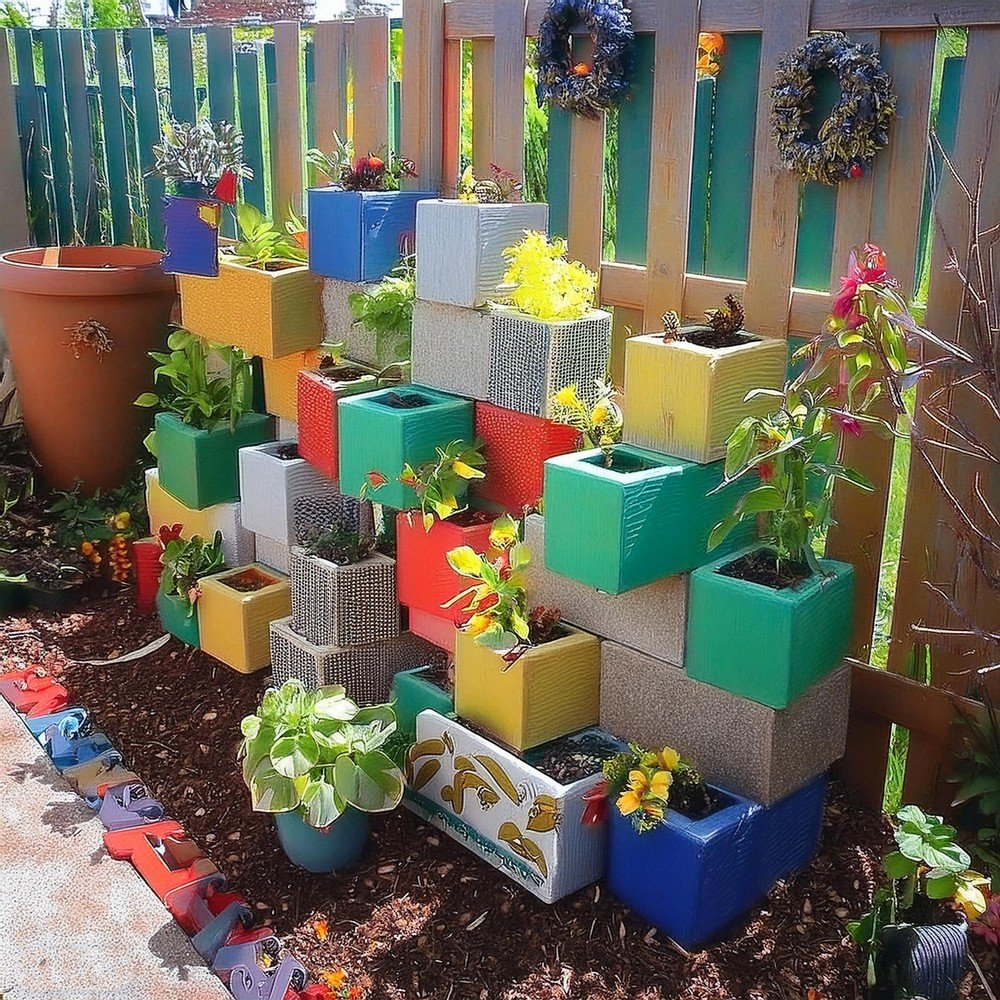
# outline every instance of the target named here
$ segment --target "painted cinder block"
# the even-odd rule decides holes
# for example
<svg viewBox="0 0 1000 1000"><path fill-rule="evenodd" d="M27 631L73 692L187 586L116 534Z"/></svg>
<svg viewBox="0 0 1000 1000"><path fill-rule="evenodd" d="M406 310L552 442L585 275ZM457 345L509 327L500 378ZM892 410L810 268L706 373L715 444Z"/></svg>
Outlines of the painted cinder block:
<svg viewBox="0 0 1000 1000"><path fill-rule="evenodd" d="M601 878L605 869L606 833L604 824L584 824L585 796L603 780L601 771L564 785L465 726L430 709L417 716L416 741L410 752L407 768L408 785L406 805L542 900L551 903ZM590 728L575 737L606 735ZM617 751L617 744L608 737L608 756Z"/></svg>
<svg viewBox="0 0 1000 1000"><path fill-rule="evenodd" d="M616 643L604 642L602 646L601 696L601 726L618 737L647 747L673 745L697 762L705 779L766 805L773 804L809 782L843 755L846 744L851 672L846 665L833 672L784 709L775 709L695 680L671 666Z"/></svg>
<svg viewBox="0 0 1000 1000"><path fill-rule="evenodd" d="M703 465L622 444L615 449L615 461L623 467L605 468L599 449L555 457L545 462L545 565L549 570L614 595L674 575L685 573L710 560L707 543L710 532L732 510L739 497L753 484L741 480L710 496L723 478L723 462ZM753 532L751 522L739 525L713 553L721 555L742 546Z"/></svg>
<svg viewBox="0 0 1000 1000"><path fill-rule="evenodd" d="M343 493L358 497L371 472L380 472L387 482L372 496L376 501L398 510L419 506L419 501L412 488L396 481L406 463L415 467L436 457L436 448L457 440L472 441L473 411L472 402L420 386L413 386L356 395L343 399L338 403L339 425L339 482ZM414 407L398 407L390 404L395 396L403 397L407 402L418 396L426 402Z"/></svg>
<svg viewBox="0 0 1000 1000"><path fill-rule="evenodd" d="M318 367L320 360L320 353L316 348L271 359L263 358L262 363L265 403L266 411L278 419L298 423L298 376L300 371L311 371Z"/></svg>
<svg viewBox="0 0 1000 1000"><path fill-rule="evenodd" d="M680 668L683 662L688 595L688 576L684 574L672 576L618 595L608 594L550 571L544 565L546 517L532 513L524 521L524 540L532 554L532 560L524 572L526 588L532 604L559 609L563 620L592 634L627 645Z"/></svg>
<svg viewBox="0 0 1000 1000"><path fill-rule="evenodd" d="M489 401L498 406L542 417L550 416L550 401L555 392L574 383L584 397L594 393L595 380L606 378L610 354L611 314L602 310L593 310L584 318L573 321L542 321L507 307L495 307L491 313L492 323Z"/></svg>
<svg viewBox="0 0 1000 1000"><path fill-rule="evenodd" d="M418 667L440 661L445 654L431 644L410 633L403 633L390 639L354 647L318 646L309 642L292 629L290 617L271 623L271 652L273 681L277 686L294 676L310 689L333 684L342 684L350 697L360 704L381 704L388 700L393 678L399 671Z"/></svg>
<svg viewBox="0 0 1000 1000"><path fill-rule="evenodd" d="M456 633L454 621L444 612L440 615L431 614L414 608L406 608L408 627L410 631L432 643L449 654L454 654Z"/></svg>
<svg viewBox="0 0 1000 1000"><path fill-rule="evenodd" d="M285 575L289 575L290 545L268 537L264 535L255 535L256 561L265 567L274 570Z"/></svg>
<svg viewBox="0 0 1000 1000"><path fill-rule="evenodd" d="M852 629L854 568L849 564L832 560L819 560L821 570L793 587L776 589L753 582L723 575L719 570L757 547L749 547L701 567L692 573L685 668L689 676L778 709L792 702L817 681L838 667L846 654ZM725 608L727 628L718 628L719 608Z"/></svg>
<svg viewBox="0 0 1000 1000"><path fill-rule="evenodd" d="M480 400L487 400L489 393L490 351L492 323L489 311L418 300L414 303L411 342L413 380L418 384Z"/></svg>
<svg viewBox="0 0 1000 1000"><path fill-rule="evenodd" d="M238 449L274 440L274 424L272 416L249 412L241 417L232 431L227 423L208 431L188 426L175 413L161 412L155 416L157 459L160 486L187 507L197 509L240 499L238 465Z"/></svg>
<svg viewBox="0 0 1000 1000"><path fill-rule="evenodd" d="M496 204L469 202L453 199L427 199L418 203L416 214L416 294L418 299L460 306L477 307L496 297L506 269L503 251L519 242L527 230L548 231L548 205L544 203L504 203Z"/></svg>
<svg viewBox="0 0 1000 1000"><path fill-rule="evenodd" d="M162 268L167 273L216 277L219 269L219 228L221 217L221 201L211 198L188 197L177 195L166 195L162 197L163 209L164 237L165 250L162 261Z"/></svg>
<svg viewBox="0 0 1000 1000"><path fill-rule="evenodd" d="M665 342L660 334L630 337L625 342L625 398L623 438L626 442L703 464L725 458L727 438L745 416L764 416L774 408L774 400L766 397L744 402L747 393L756 388L779 389L785 379L787 348L784 339L757 339L739 346L711 349L681 340Z"/></svg>
<svg viewBox="0 0 1000 1000"><path fill-rule="evenodd" d="M395 266L408 244L411 251L414 243L416 205L422 199L436 197L436 192L406 191L349 191L331 186L308 189L309 265L314 274L350 281L379 281Z"/></svg>
<svg viewBox="0 0 1000 1000"><path fill-rule="evenodd" d="M440 686L428 677L426 666L412 669L398 672L395 676L392 684L391 697L396 707L397 724L399 731L412 736L416 731L416 719L422 711L429 709L443 716L453 713L453 698L451 692Z"/></svg>
<svg viewBox="0 0 1000 1000"><path fill-rule="evenodd" d="M161 587L158 591L156 599L156 607L161 624L174 637L194 648L199 648L199 636L198 617L196 612L176 594L166 594Z"/></svg>

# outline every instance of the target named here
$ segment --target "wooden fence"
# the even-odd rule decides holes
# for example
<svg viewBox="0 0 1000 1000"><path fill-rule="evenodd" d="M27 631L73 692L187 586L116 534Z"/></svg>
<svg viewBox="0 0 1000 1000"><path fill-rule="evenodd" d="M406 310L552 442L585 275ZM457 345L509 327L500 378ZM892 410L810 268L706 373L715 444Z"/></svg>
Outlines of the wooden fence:
<svg viewBox="0 0 1000 1000"><path fill-rule="evenodd" d="M989 150L985 139L1000 104L1000 10L989 0L915 0L894 6L859 0L632 0L638 42L632 98L605 122L549 112L546 171L552 230L567 235L572 254L600 272L600 300L616 314L612 372L620 377L626 334L654 328L667 307L696 318L730 291L743 296L750 329L776 337L809 337L828 316L830 286L843 270L849 247L869 239L884 247L906 294L914 293L930 223L927 134L936 97L937 130L966 176L989 154L983 217L988 226L1000 219L1000 140ZM50 30L11 32L16 84L8 85L11 66L0 64L0 147L17 131L27 184L30 234L38 242L78 235L129 241L140 231L156 244L161 181L144 174L165 113L190 121L200 111L241 123L254 176L243 196L270 212L301 206L304 149L338 130L363 151L390 142L416 161L420 186L453 190L470 109L472 159L479 172L494 161L518 173L525 162L525 41L537 32L544 0L404 0L402 82L390 73L390 22L382 16L304 26L280 22L266 41L237 42L232 28L184 29L77 32ZM904 786L908 800L940 805L953 721L967 691L971 668L1000 654L948 631L956 626L922 582L941 583L982 622L1000 622L998 599L968 575L949 524L951 511L919 462L910 467L888 672L857 667L852 710L851 747L843 768L873 806L881 800L891 725L909 728L912 769ZM781 166L769 135L769 91L777 58L817 30L840 30L877 47L900 100L889 144L866 176L834 188L801 183ZM828 536L827 552L857 566L855 657L868 662L876 613L893 454L891 444L867 436L849 443L845 459L878 484L874 495L844 490L837 498L838 523ZM942 239L932 241L926 323L949 336L959 323L961 288L946 270ZM917 622L945 630L931 638L933 671L930 689L903 678ZM939 214L956 246L963 246L970 225L959 186L945 179L937 193ZM722 71L716 80L697 80L694 65L699 31L723 33ZM934 64L941 28L968 28L965 56ZM615 177L613 236L604 230L605 175ZM969 479L968 463L958 455L946 465L951 482ZM20 169L3 149L0 165L12 191ZM466 104L463 52L471 50L471 110ZM606 129L617 132L615 163L606 162ZM576 41L585 59L589 39Z"/></svg>

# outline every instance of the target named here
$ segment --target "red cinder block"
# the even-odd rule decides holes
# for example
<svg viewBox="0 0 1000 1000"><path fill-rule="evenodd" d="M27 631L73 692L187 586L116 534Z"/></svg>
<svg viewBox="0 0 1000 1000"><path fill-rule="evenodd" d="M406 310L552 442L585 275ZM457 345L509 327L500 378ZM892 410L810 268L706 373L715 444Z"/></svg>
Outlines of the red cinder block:
<svg viewBox="0 0 1000 1000"><path fill-rule="evenodd" d="M449 653L453 655L455 647L455 623L446 611L441 615L435 615L416 609L410 608L408 612L408 626L410 632L423 638Z"/></svg>
<svg viewBox="0 0 1000 1000"><path fill-rule="evenodd" d="M375 378L362 372L361 367L345 360L343 366L352 377L345 381L339 381L315 371L299 371L297 385L298 427L298 451L300 456L329 478L337 481L339 474L338 419L337 406L338 400L361 391L373 391L377 386Z"/></svg>
<svg viewBox="0 0 1000 1000"><path fill-rule="evenodd" d="M155 610L157 594L162 567L160 560L162 549L157 538L143 538L133 542L132 547L136 581L136 600L139 611L146 613Z"/></svg>
<svg viewBox="0 0 1000 1000"><path fill-rule="evenodd" d="M543 492L543 466L547 459L576 450L580 444L580 434L572 427L530 415L502 408L486 402L475 402L475 434L485 442L486 478L475 483L473 488L478 495L499 504L516 516L537 503Z"/></svg>
<svg viewBox="0 0 1000 1000"><path fill-rule="evenodd" d="M30 672L22 679L9 677L0 683L0 693L15 710L32 718L56 712L66 707L69 701L68 690L63 686L55 682L51 675L39 675L35 672Z"/></svg>

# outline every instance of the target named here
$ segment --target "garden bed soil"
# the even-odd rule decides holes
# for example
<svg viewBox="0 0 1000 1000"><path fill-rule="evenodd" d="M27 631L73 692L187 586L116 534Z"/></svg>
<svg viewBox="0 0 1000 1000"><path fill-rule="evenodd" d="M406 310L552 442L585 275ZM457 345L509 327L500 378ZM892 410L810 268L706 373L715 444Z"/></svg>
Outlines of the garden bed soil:
<svg viewBox="0 0 1000 1000"><path fill-rule="evenodd" d="M596 733L576 740L565 735L523 755L527 762L542 773L563 785L567 785L600 772L605 761L614 756L619 750L618 746Z"/></svg>
<svg viewBox="0 0 1000 1000"><path fill-rule="evenodd" d="M273 453L279 460L286 461L298 460L300 456L296 442L289 442L279 446Z"/></svg>
<svg viewBox="0 0 1000 1000"><path fill-rule="evenodd" d="M222 578L221 582L231 589L244 593L249 593L258 591L279 582L277 578L264 573L255 568L249 568Z"/></svg>
<svg viewBox="0 0 1000 1000"><path fill-rule="evenodd" d="M779 567L773 552L763 549L756 549L721 567L717 572L721 575L755 583L777 590L796 587L812 575L812 571L806 563L786 561Z"/></svg>
<svg viewBox="0 0 1000 1000"><path fill-rule="evenodd" d="M255 708L264 684L261 674L241 675L173 640L141 659L94 667L67 659L109 659L139 648L163 634L155 615L138 615L129 592L114 599L81 605L77 613L0 618L0 666L7 669L39 662L69 685L74 701L89 708L96 728L107 733L152 792L229 877L230 887L247 895L260 922L270 925L314 977L339 969L372 1000L428 997L437 1000L578 1000L862 1000L864 976L844 924L866 910L881 879L881 858L892 842L885 820L856 807L835 782L826 809L821 850L807 872L779 885L719 944L689 956L613 900L603 886L590 886L550 907L513 885L498 872L404 810L373 818L372 843L360 868L340 876L315 876L294 868L282 854L268 817L253 813L235 761L240 719ZM987 980L1000 978L1000 963L977 937L971 945ZM963 980L961 997L990 1000L974 970Z"/></svg>
<svg viewBox="0 0 1000 1000"><path fill-rule="evenodd" d="M339 383L357 380L367 374L371 373L359 368L349 366L339 363L329 356L325 356L320 362L317 372L321 377L330 381Z"/></svg>
<svg viewBox="0 0 1000 1000"><path fill-rule="evenodd" d="M711 350L716 350L740 346L759 341L761 338L742 332L728 332L722 333L709 329L683 334L683 340L696 346Z"/></svg>
<svg viewBox="0 0 1000 1000"><path fill-rule="evenodd" d="M431 405L431 401L417 392L390 392L382 396L377 397L374 401L386 407L398 409L413 409Z"/></svg>

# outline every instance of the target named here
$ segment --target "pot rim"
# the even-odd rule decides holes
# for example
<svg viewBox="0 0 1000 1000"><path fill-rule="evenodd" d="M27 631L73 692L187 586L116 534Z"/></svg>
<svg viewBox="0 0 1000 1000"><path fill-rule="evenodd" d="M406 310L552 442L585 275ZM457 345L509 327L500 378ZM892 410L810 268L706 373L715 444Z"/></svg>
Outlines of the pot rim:
<svg viewBox="0 0 1000 1000"><path fill-rule="evenodd" d="M65 246L58 249L71 259L94 258L94 266L63 263L55 266L44 264L45 247L28 247L0 253L0 289L15 292L53 296L96 297L155 293L172 294L176 289L175 279L162 270L162 252L128 245Z"/></svg>

